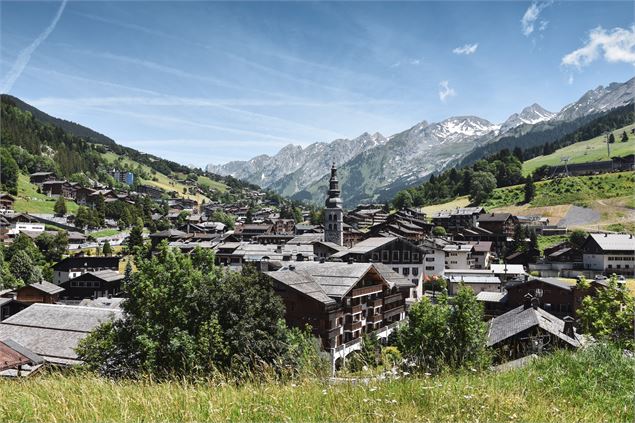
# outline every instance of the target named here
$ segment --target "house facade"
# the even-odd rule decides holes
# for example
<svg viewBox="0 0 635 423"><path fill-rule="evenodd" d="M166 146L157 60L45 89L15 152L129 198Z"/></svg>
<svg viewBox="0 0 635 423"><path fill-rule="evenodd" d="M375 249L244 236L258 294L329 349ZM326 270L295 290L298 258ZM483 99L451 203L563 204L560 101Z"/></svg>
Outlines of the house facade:
<svg viewBox="0 0 635 423"><path fill-rule="evenodd" d="M619 275L632 276L635 274L635 240L631 234L589 234L582 247L583 253L583 268L594 273L610 275L614 273Z"/></svg>

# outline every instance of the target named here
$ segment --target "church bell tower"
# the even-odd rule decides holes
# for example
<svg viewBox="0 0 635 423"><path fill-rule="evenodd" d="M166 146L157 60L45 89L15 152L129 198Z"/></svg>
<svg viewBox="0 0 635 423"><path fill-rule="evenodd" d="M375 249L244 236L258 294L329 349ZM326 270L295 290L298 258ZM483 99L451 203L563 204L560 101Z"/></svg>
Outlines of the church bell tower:
<svg viewBox="0 0 635 423"><path fill-rule="evenodd" d="M343 245L343 215L342 202L340 195L339 183L337 177L337 169L334 162L331 169L331 176L329 182L329 189L327 193L327 198L325 202L324 220L324 238L325 242L332 242L338 245Z"/></svg>

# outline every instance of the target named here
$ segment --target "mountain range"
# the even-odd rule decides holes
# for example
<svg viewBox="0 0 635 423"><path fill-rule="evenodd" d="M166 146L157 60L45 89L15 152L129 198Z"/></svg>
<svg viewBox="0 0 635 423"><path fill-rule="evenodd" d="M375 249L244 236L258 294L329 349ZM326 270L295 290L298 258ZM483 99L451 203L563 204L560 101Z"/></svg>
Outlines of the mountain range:
<svg viewBox="0 0 635 423"><path fill-rule="evenodd" d="M433 123L423 121L404 131L388 137L378 133L373 134L365 133L354 139L340 139L329 142L316 142L305 147L289 144L273 156L261 155L246 161L235 161L222 165L207 165L207 171L223 175L229 175L274 190L284 196L321 204L328 182L328 174L332 162L337 165L345 206L351 207L363 202L377 202L389 200L398 191L426 180L432 174L454 166L465 164L468 159L482 157L485 151L492 152L499 148L507 148L514 139L522 140L521 148L538 142L543 143L576 130L591 119L618 107L633 103L635 92L635 77L626 82L600 86L587 92L578 100L565 106L557 113L551 112L536 104L527 107L498 124L476 116L457 116Z"/></svg>

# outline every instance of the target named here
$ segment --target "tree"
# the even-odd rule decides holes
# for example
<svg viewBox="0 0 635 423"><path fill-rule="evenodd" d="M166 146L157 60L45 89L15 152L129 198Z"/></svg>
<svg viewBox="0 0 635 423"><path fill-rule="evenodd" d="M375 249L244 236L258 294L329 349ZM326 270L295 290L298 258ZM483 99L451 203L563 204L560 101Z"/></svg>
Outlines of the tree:
<svg viewBox="0 0 635 423"><path fill-rule="evenodd" d="M78 350L80 356L90 368L112 376L137 376L143 373L159 377L187 376L208 373L217 369L228 370L232 369L241 370L252 368L263 363L273 364L286 350L286 331L282 321L284 309L281 301L273 290L267 277L246 265L242 273L227 271L215 266L213 253L197 248L189 256L176 249L170 249L164 241L158 248L156 254L146 259L136 259L138 271L127 277L123 287L127 300L121 305L127 318L103 325L82 341Z"/></svg>
<svg viewBox="0 0 635 423"><path fill-rule="evenodd" d="M587 233L582 230L578 229L573 231L572 231L569 236L569 242L577 249L581 249L587 237Z"/></svg>
<svg viewBox="0 0 635 423"><path fill-rule="evenodd" d="M293 210L294 219L295 223L300 223L304 222L304 218L302 212L299 207L294 207Z"/></svg>
<svg viewBox="0 0 635 423"><path fill-rule="evenodd" d="M12 275L23 284L32 284L41 281L42 277L41 269L33 263L33 261L26 251L18 251L13 256L9 264L9 270Z"/></svg>
<svg viewBox="0 0 635 423"><path fill-rule="evenodd" d="M626 132L627 131L623 131L621 137L621 142L627 142L628 140L628 136Z"/></svg>
<svg viewBox="0 0 635 423"><path fill-rule="evenodd" d="M77 211L76 214L74 223L75 227L82 229L86 228L89 225L90 221L90 216L87 208L82 206L80 206Z"/></svg>
<svg viewBox="0 0 635 423"><path fill-rule="evenodd" d="M483 307L476 299L474 292L469 288L461 286L457 295L450 300L445 292L438 295L436 305L426 296L410 307L408 325L399 329L396 336L398 348L408 360L415 363L420 371L430 371L437 372L447 366L453 369L472 367L484 368L489 364L490 356L486 348L487 325L483 320Z"/></svg>
<svg viewBox="0 0 635 423"><path fill-rule="evenodd" d="M249 224L253 223L253 213L251 208L249 208L246 213L245 223Z"/></svg>
<svg viewBox="0 0 635 423"><path fill-rule="evenodd" d="M134 251L135 247L139 247L143 246L143 241L142 228L137 225L132 227L129 234L127 245L130 252Z"/></svg>
<svg viewBox="0 0 635 423"><path fill-rule="evenodd" d="M62 216L66 215L67 211L67 209L64 197L61 194L56 201L54 207L54 211L57 216Z"/></svg>
<svg viewBox="0 0 635 423"><path fill-rule="evenodd" d="M0 151L0 178L1 188L14 195L17 195L19 167L14 159L7 149L3 148Z"/></svg>
<svg viewBox="0 0 635 423"><path fill-rule="evenodd" d="M397 193L393 201L394 207L399 210L404 208L413 207L413 200L412 196L408 191L404 190Z"/></svg>
<svg viewBox="0 0 635 423"><path fill-rule="evenodd" d="M112 255L113 250L108 240L106 240L103 245L102 247L102 251L103 255L108 256Z"/></svg>
<svg viewBox="0 0 635 423"><path fill-rule="evenodd" d="M471 184L469 199L474 205L478 205L482 204L488 200L496 187L496 179L491 173L479 171L478 172L474 172Z"/></svg>
<svg viewBox="0 0 635 423"><path fill-rule="evenodd" d="M531 202L534 198L536 190L535 185L531 176L529 176L525 184L524 189L524 202L527 204Z"/></svg>
<svg viewBox="0 0 635 423"><path fill-rule="evenodd" d="M60 231L54 235L44 232L35 239L35 244L40 251L44 256L45 260L49 262L56 262L61 260L68 247L68 234L64 231Z"/></svg>
<svg viewBox="0 0 635 423"><path fill-rule="evenodd" d="M432 230L432 232L433 236L438 237L444 237L448 234L447 233L444 227L440 226L435 226Z"/></svg>
<svg viewBox="0 0 635 423"><path fill-rule="evenodd" d="M610 133L608 137L608 141L609 145L611 143L615 143L615 137L613 133Z"/></svg>
<svg viewBox="0 0 635 423"><path fill-rule="evenodd" d="M588 295L583 298L581 307L575 310L580 321L582 331L593 336L597 339L611 341L632 351L635 346L635 340L633 339L634 327L633 317L635 313L635 299L630 293L624 284L619 284L615 274L608 281L605 287L598 287L594 296ZM583 277L578 280L578 289L589 290L589 284Z"/></svg>

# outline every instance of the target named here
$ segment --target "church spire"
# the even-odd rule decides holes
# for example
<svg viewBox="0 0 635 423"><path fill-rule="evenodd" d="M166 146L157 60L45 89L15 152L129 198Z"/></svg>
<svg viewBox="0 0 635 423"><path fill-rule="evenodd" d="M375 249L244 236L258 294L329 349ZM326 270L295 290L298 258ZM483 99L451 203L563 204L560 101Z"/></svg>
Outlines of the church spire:
<svg viewBox="0 0 635 423"><path fill-rule="evenodd" d="M339 182L337 176L337 169L335 163L333 162L331 170L331 176L329 182L329 188L327 198L325 204L326 208L342 208L342 201L340 197L341 192L339 188Z"/></svg>

